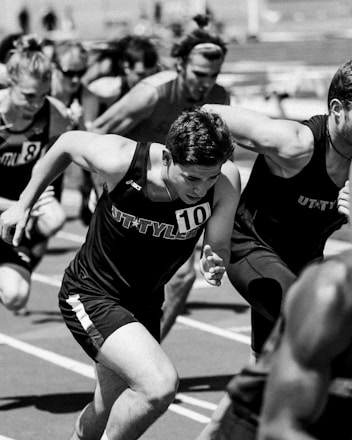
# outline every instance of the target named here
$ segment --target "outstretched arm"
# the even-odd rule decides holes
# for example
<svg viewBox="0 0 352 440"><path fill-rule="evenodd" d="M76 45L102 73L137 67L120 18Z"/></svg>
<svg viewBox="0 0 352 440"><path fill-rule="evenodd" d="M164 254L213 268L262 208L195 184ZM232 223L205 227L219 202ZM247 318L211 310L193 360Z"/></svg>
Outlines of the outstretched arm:
<svg viewBox="0 0 352 440"><path fill-rule="evenodd" d="M33 171L31 179L17 202L0 216L0 235L3 240L16 246L19 244L33 206L47 186L61 174L72 161L81 167L101 175L110 188L114 187L124 175L129 165L134 152L135 142L118 136L112 135L101 136L96 134L86 132L72 131L61 136L37 164Z"/></svg>
<svg viewBox="0 0 352 440"><path fill-rule="evenodd" d="M308 429L322 413L326 405L331 377L332 362L351 344L352 316L351 281L349 277L351 253L346 253L344 257L339 257L308 268L288 292L284 310L285 329L278 350L274 355L266 389L261 415L258 440L304 440L313 439Z"/></svg>
<svg viewBox="0 0 352 440"><path fill-rule="evenodd" d="M310 158L314 147L314 139L311 130L306 126L298 122L281 119L273 119L262 113L239 107L213 104L207 104L202 107L206 110L219 114L225 121L231 133L237 142L239 146L264 155L283 168L293 169L300 168L305 165Z"/></svg>
<svg viewBox="0 0 352 440"><path fill-rule="evenodd" d="M142 82L134 87L122 98L116 102L94 121L89 125L89 130L93 132L102 134L113 133L122 135L126 134L151 114L158 98L155 88Z"/></svg>

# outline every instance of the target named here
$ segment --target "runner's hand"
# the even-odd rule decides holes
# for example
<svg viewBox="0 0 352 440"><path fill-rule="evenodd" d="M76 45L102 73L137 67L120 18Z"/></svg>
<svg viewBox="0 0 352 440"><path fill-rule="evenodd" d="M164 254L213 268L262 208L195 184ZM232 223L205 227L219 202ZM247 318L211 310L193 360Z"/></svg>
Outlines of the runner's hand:
<svg viewBox="0 0 352 440"><path fill-rule="evenodd" d="M220 286L222 278L225 272L224 264L222 258L212 251L211 245L205 245L203 249L203 254L200 261L200 269L206 281L210 284L214 286Z"/></svg>
<svg viewBox="0 0 352 440"><path fill-rule="evenodd" d="M19 201L11 207L2 213L0 217L0 237L6 242L14 246L18 246L21 240L25 230L25 228L29 218L30 210L28 209L24 209Z"/></svg>
<svg viewBox="0 0 352 440"><path fill-rule="evenodd" d="M349 219L349 208L350 198L349 185L349 181L347 180L344 187L340 189L338 196L337 204L338 208L338 213L346 215Z"/></svg>

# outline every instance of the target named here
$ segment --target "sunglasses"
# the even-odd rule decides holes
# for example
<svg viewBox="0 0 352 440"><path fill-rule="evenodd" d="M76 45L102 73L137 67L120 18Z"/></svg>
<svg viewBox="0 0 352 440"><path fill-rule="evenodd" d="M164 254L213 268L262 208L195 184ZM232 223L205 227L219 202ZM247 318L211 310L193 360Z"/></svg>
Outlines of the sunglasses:
<svg viewBox="0 0 352 440"><path fill-rule="evenodd" d="M80 78L86 73L87 69L75 70L65 70L59 67L60 71L64 74L63 75L69 78Z"/></svg>

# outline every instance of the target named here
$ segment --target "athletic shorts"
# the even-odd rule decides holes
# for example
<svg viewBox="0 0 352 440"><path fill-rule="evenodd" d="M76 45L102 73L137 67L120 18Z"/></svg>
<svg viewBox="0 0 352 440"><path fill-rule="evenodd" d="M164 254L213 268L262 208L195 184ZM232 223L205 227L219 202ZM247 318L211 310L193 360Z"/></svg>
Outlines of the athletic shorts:
<svg viewBox="0 0 352 440"><path fill-rule="evenodd" d="M134 322L141 322L155 339L160 343L160 322L162 314L161 306L146 306L132 312L122 305L120 303L119 299L107 294L103 292L88 292L78 290L76 285L72 290L72 280L65 274L61 288L59 292L59 306L66 325L76 340L81 346L88 356L95 360L99 350L107 338L119 328L127 324Z"/></svg>
<svg viewBox="0 0 352 440"><path fill-rule="evenodd" d="M256 355L260 353L265 342L273 328L280 313L282 301L288 289L295 280L297 276L275 252L263 246L258 246L246 255L240 258L236 258L232 257L227 273L232 284L235 288L246 300L251 306L252 344L252 348Z"/></svg>

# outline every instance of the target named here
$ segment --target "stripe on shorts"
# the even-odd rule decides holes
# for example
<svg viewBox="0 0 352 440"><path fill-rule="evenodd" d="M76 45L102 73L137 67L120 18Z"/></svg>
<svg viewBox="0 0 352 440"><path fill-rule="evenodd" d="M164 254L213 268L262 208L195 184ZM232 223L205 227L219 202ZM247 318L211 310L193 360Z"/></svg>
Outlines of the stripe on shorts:
<svg viewBox="0 0 352 440"><path fill-rule="evenodd" d="M99 350L104 341L103 337L96 327L94 325L86 311L83 303L81 302L79 294L73 294L65 301L69 304L83 328L87 333L91 340L94 346Z"/></svg>

